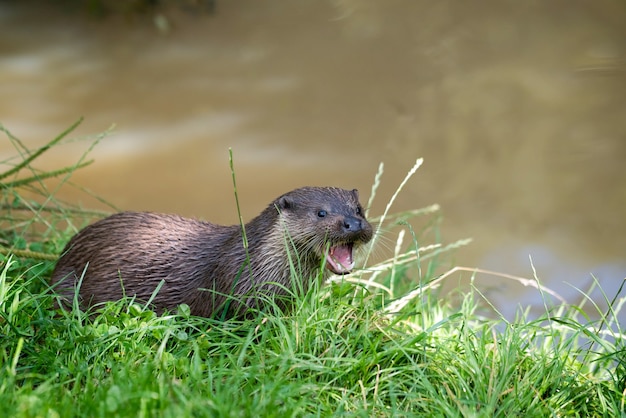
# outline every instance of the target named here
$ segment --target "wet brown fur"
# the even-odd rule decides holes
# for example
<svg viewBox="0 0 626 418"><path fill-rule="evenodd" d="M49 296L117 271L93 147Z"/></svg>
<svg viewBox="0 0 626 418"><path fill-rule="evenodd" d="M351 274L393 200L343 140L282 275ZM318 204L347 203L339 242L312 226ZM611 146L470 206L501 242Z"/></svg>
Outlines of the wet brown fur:
<svg viewBox="0 0 626 418"><path fill-rule="evenodd" d="M365 218L356 191L325 187L305 187L286 193L275 200L258 216L244 226L249 245L247 252L243 245L242 232L240 225L223 226L173 215L138 212L122 212L99 221L85 228L69 241L52 274L51 282L66 305L72 300L79 284L79 300L81 307L86 308L102 302L133 296L141 302L148 301L162 280L164 284L151 302L159 312L165 309L172 311L180 304L188 304L193 315L211 317L230 299L226 316L237 316L249 308L263 308L263 300L277 296L284 297L298 290L306 291L311 280L319 276L326 246L353 242L355 250L372 239L372 228ZM294 282L295 277L302 277L303 282Z"/></svg>

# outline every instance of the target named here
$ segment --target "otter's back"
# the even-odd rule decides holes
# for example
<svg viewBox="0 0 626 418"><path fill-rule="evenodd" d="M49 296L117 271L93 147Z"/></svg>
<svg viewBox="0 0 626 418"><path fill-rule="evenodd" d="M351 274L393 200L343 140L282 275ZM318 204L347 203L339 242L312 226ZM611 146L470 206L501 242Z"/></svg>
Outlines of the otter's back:
<svg viewBox="0 0 626 418"><path fill-rule="evenodd" d="M156 307L172 309L182 303L188 303L184 297L193 289L197 289L204 278L213 275L206 267L215 266L217 261L207 258L216 258L220 247L228 236L230 228L173 215L133 212L122 212L99 221L82 230L68 242L54 270L51 281L61 295L69 301L73 298L79 281L81 305L87 306L106 301L119 299L124 296L136 296L139 300L147 301L163 279L164 283L155 302ZM206 248L207 242L202 238L211 235L210 248Z"/></svg>

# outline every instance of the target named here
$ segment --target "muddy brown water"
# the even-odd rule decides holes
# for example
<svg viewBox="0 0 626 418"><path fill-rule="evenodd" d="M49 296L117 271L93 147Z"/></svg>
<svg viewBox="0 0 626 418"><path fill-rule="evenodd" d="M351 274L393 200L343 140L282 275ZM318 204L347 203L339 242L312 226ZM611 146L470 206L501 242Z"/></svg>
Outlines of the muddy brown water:
<svg viewBox="0 0 626 418"><path fill-rule="evenodd" d="M396 211L439 203L443 212L442 237L445 242L473 236L474 243L455 252L454 263L532 278L531 256L541 281L573 303L581 299L576 287L586 290L596 276L607 294L613 297L626 275L626 3L618 1L483 2L424 1L219 1L214 15L174 8L138 16L114 16L100 21L71 10L48 9L43 2L0 2L0 122L31 148L46 142L83 115L85 119L73 138L100 132L115 124L115 131L90 153L97 163L75 174L73 180L123 209L175 212L223 223L237 223L227 151L234 150L243 217L248 220L280 193L302 185L333 185L359 188L366 201L380 161L386 166L374 213L380 213L392 192L418 157L426 160L395 203ZM512 317L518 305L543 306L538 292L499 277L480 275L476 285L489 294L504 313ZM86 147L84 142L72 142L52 152L41 168L55 168L76 161ZM61 192L62 198L91 207L98 203L69 187ZM0 161L16 153L5 136L0 142ZM160 31L156 23L166 21L169 29Z"/></svg>

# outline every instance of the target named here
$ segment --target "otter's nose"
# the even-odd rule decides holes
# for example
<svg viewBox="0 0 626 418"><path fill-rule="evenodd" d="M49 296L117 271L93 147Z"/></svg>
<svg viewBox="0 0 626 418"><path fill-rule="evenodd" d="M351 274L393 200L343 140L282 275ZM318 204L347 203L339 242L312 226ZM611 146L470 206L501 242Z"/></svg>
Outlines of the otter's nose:
<svg viewBox="0 0 626 418"><path fill-rule="evenodd" d="M362 227L361 220L357 218L353 217L345 217L343 221L343 227L345 232L355 232L361 230Z"/></svg>

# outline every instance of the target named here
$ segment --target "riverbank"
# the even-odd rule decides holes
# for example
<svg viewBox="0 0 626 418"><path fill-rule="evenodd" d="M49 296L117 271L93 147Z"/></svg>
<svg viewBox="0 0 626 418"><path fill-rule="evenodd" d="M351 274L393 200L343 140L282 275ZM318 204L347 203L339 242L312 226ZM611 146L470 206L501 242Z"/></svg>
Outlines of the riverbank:
<svg viewBox="0 0 626 418"><path fill-rule="evenodd" d="M88 162L89 151L105 134L87 140L84 157L73 166L45 173L36 169L39 157L71 136L71 128L39 150L29 150L6 130L2 132L22 151L0 168L2 191L0 301L0 409L2 416L275 416L618 416L624 412L626 373L623 327L617 317L626 300L621 289L616 295L606 295L609 311L596 311L600 319L592 321L580 307L558 303L534 280L545 303L545 313L532 320L522 306L514 322L498 314L484 295L486 290L473 286L441 292L441 280L455 280L462 272L447 273L452 250L462 251L465 241L442 243L437 241L438 206L385 217L379 246L394 253L391 259L373 263L346 279L319 286L297 298L295 309L286 315L274 310L244 321L220 321L190 316L184 305L178 311L159 316L130 300L107 304L97 315L53 310L55 296L46 284L56 257L74 231L100 215L54 199L56 190L69 185L71 174Z"/></svg>

